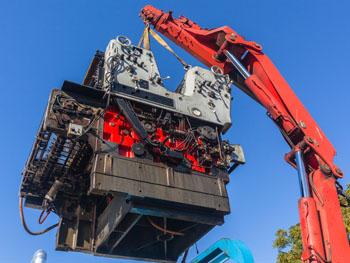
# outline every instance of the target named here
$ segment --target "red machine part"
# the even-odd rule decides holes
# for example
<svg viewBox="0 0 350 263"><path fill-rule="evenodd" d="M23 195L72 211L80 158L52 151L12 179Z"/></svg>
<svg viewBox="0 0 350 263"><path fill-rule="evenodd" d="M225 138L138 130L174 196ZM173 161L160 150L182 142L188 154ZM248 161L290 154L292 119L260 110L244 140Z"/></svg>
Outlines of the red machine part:
<svg viewBox="0 0 350 263"><path fill-rule="evenodd" d="M119 111L116 107L110 107L106 112L104 118L104 127L103 138L104 140L113 142L118 144L118 154L125 157L134 158L134 153L132 150L132 145L136 143L141 143L141 140L134 131L124 116ZM197 135L194 141L185 146L183 137L179 136L174 136L170 139L169 132L164 130L160 127L156 127L156 131L149 135L155 141L162 142L162 144L172 150L175 150L182 153L184 157L191 163L192 170L209 174L211 174L211 167L204 165L199 159L198 152L194 149L195 145L199 146L203 145L201 140ZM152 154L154 162L162 162L162 148L156 147L144 146ZM213 158L213 165L215 165L218 160ZM189 127L185 125L185 131L189 129ZM180 161L177 160L172 160L176 163ZM171 160L171 157L166 158Z"/></svg>
<svg viewBox="0 0 350 263"><path fill-rule="evenodd" d="M297 150L302 152L305 163L307 184L311 197L300 198L299 207L304 248L303 258L304 262L332 262L343 263L350 262L350 250L335 185L336 179L344 176L340 168L333 164L333 159L336 153L332 145L302 104L295 94L267 56L261 51L262 47L258 43L245 41L237 32L226 26L211 30L203 29L198 25L184 16L174 19L170 10L167 14L151 6L146 6L140 15L146 24L152 24L156 30L188 52L209 67L218 66L232 78L237 72L234 66L225 56L226 52L233 54L245 68L249 74L245 80L236 81L239 87L267 109L268 114L278 126L282 134L292 149L290 153L285 155L286 161L296 168L295 155Z"/></svg>

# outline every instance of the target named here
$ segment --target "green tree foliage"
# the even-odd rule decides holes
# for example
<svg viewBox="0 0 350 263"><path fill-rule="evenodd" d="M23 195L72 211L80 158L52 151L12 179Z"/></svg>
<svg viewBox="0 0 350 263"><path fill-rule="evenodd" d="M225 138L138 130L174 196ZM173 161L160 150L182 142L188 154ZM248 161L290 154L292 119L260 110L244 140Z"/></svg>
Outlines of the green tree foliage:
<svg viewBox="0 0 350 263"><path fill-rule="evenodd" d="M301 255L303 251L303 247L301 234L300 223L291 226L288 231L281 229L278 230L275 235L276 237L273 244L273 248L277 248L278 250L277 263L303 263L300 259ZM342 207L341 209L346 229L348 237L350 233L350 207ZM348 203L347 199L343 196L340 196L340 202L345 205L349 204ZM350 183L345 191L346 196L350 196Z"/></svg>

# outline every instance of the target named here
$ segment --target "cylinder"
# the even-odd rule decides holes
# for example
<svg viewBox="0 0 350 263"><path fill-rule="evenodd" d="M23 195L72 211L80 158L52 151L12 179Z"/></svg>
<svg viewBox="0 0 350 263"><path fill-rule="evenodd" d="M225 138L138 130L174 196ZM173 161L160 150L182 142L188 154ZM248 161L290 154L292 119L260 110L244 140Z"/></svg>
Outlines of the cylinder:
<svg viewBox="0 0 350 263"><path fill-rule="evenodd" d="M305 167L303 159L302 152L298 150L298 151L295 152L295 158L297 166L297 170L299 179L299 183L300 187L301 197L308 197L310 196L307 178L306 179L306 174Z"/></svg>
<svg viewBox="0 0 350 263"><path fill-rule="evenodd" d="M44 250L40 249L35 252L32 260L31 263L47 263L47 254Z"/></svg>
<svg viewBox="0 0 350 263"><path fill-rule="evenodd" d="M227 51L226 50L225 54L229 60L237 70L242 76L245 80L249 78L250 77L250 73L248 71L240 62L231 52Z"/></svg>
<svg viewBox="0 0 350 263"><path fill-rule="evenodd" d="M324 259L325 257L324 248L322 239L320 223L316 207L315 200L311 197L304 197L299 199L298 203L300 220L301 234L302 234L303 244L304 249L312 248L318 252Z"/></svg>

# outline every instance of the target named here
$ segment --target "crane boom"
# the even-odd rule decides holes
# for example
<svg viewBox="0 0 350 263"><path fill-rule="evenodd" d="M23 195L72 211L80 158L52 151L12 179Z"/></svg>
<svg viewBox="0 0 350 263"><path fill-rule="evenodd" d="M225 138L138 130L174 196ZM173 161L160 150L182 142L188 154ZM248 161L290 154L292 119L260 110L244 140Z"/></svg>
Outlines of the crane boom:
<svg viewBox="0 0 350 263"><path fill-rule="evenodd" d="M227 26L213 29L205 29L182 15L177 19L173 18L172 11L166 13L148 5L142 9L140 15L146 24L153 25L155 29L196 58L208 67L221 68L224 74L228 74L233 84L239 88L267 109L267 114L278 127L292 150L285 156L286 161L298 170L301 195L299 202L299 211L304 249L302 260L306 262L336 262L341 263L350 262L350 250L339 203L336 186L336 180L343 177L343 171L332 162L336 152L332 145L271 61L262 51L261 45L256 42L248 42L236 32Z"/></svg>

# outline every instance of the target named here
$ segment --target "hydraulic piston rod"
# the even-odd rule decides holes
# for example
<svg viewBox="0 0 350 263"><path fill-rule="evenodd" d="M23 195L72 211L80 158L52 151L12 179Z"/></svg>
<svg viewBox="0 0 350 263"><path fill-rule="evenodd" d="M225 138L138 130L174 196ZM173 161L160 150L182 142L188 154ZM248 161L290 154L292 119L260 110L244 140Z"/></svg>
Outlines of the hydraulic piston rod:
<svg viewBox="0 0 350 263"><path fill-rule="evenodd" d="M303 153L299 150L295 152L295 158L297 166L297 168L299 183L301 195L303 197L310 197L309 188L308 190L308 185L304 163L302 154Z"/></svg>
<svg viewBox="0 0 350 263"><path fill-rule="evenodd" d="M308 183L306 177L306 173L303 158L302 153L300 150L295 152L295 157L297 165L297 169L299 182L301 195L303 197L310 197L310 195L308 187ZM226 56L233 65L246 81L251 75L247 70L240 62L231 52L227 51L225 53Z"/></svg>
<svg viewBox="0 0 350 263"><path fill-rule="evenodd" d="M226 56L236 69L238 70L245 80L249 78L250 77L250 73L247 70L240 62L231 52L227 51L225 53Z"/></svg>

